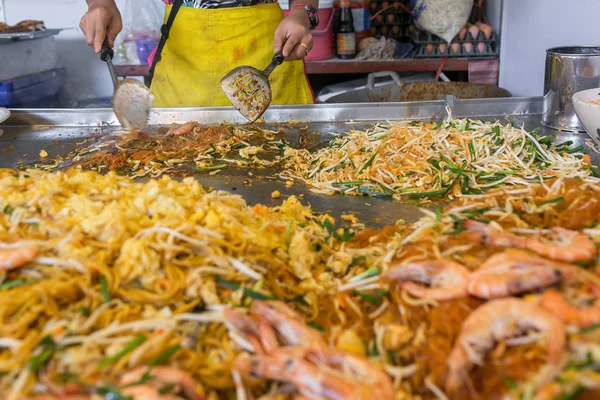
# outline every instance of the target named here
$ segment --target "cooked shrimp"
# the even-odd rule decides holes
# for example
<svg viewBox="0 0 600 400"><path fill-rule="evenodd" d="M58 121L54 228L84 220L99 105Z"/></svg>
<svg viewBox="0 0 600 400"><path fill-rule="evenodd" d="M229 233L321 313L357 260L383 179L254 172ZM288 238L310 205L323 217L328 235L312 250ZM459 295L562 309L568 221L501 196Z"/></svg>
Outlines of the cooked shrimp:
<svg viewBox="0 0 600 400"><path fill-rule="evenodd" d="M393 399L394 393L390 380L384 372L355 356L328 350L305 350L297 348L282 348L267 356L238 357L234 362L234 368L240 372L243 376L288 382L294 385L302 395L309 399L357 400L378 398L382 400ZM322 367L339 368L337 372Z"/></svg>
<svg viewBox="0 0 600 400"><path fill-rule="evenodd" d="M482 245L519 248L525 248L526 241L525 238L519 236L496 228L489 224L469 219L463 220L463 226L469 233L469 238L474 241Z"/></svg>
<svg viewBox="0 0 600 400"><path fill-rule="evenodd" d="M585 307L579 308L569 303L561 293L553 290L548 290L543 293L540 304L543 308L554 314L564 322L568 324L576 325L582 328L600 323L600 302L596 301L593 305Z"/></svg>
<svg viewBox="0 0 600 400"><path fill-rule="evenodd" d="M447 390L452 393L457 393L467 378L468 373L474 365L483 365L486 354L491 351L497 342L504 339L516 336L527 330L534 329L547 335L548 351L548 361L553 366L558 366L561 362L565 353L566 331L562 321L536 305L516 298L507 298L488 302L476 309L463 321L459 335L447 361L448 369L446 384Z"/></svg>
<svg viewBox="0 0 600 400"><path fill-rule="evenodd" d="M466 285L467 293L473 296L485 299L495 299L524 293L552 285L560 281L562 275L559 266L552 262L523 251L511 250L491 256L483 263L480 268L471 274Z"/></svg>
<svg viewBox="0 0 600 400"><path fill-rule="evenodd" d="M559 227L551 228L552 241L545 241L539 234L528 237L526 241L526 248L542 256L555 260L571 263L596 260L597 253L597 249L596 245L585 233L566 229Z"/></svg>
<svg viewBox="0 0 600 400"><path fill-rule="evenodd" d="M29 245L25 245L20 247L14 248L4 249L0 249L0 270L10 270L18 268L28 263L34 259L37 255L39 250L37 246Z"/></svg>
<svg viewBox="0 0 600 400"><path fill-rule="evenodd" d="M448 300L467 296L466 286L470 271L463 266L455 262L448 260L428 260L426 261L418 262L394 266L383 275L384 279L407 281L402 284L402 288L412 295L419 298L428 298L436 300ZM429 288L418 285L416 282L428 284Z"/></svg>
<svg viewBox="0 0 600 400"><path fill-rule="evenodd" d="M39 395L19 398L19 400L101 400L100 396L91 395L87 394L62 395L47 394L42 394L44 395Z"/></svg>
<svg viewBox="0 0 600 400"><path fill-rule="evenodd" d="M188 122L186 123L170 129L168 133L168 134L172 134L176 136L183 135L184 135L192 131L196 127L196 123L194 122Z"/></svg>
<svg viewBox="0 0 600 400"><path fill-rule="evenodd" d="M470 233L469 235L471 239L483 245L491 245L505 247L510 247L520 249L527 249L544 257L555 260L571 263L586 261L595 260L597 255L597 249L595 243L584 233L557 227L551 229L552 241L544 240L540 234L533 235L528 237L522 237L512 233L503 231L492 226L492 225L472 220L465 220L463 225Z"/></svg>
<svg viewBox="0 0 600 400"><path fill-rule="evenodd" d="M347 353L327 349L329 350L309 350L306 356L308 360L313 362L318 365L324 364L331 368L338 370L351 375L351 380L362 385L361 391L364 398L391 399L395 397L393 386L389 376L382 370L363 358Z"/></svg>
<svg viewBox="0 0 600 400"><path fill-rule="evenodd" d="M200 400L202 397L202 392L193 378L185 371L177 368L165 366L155 366L149 371L152 378L148 383L150 384L155 382L163 385L170 384L175 385L174 392L177 392L180 388L189 400ZM148 372L148 368L144 366L135 369L124 374L120 381L120 386L130 385L140 381L146 372Z"/></svg>
<svg viewBox="0 0 600 400"><path fill-rule="evenodd" d="M263 347L264 345L261 339L261 333L258 327L258 323L251 317L237 309L230 308L224 311L224 320L230 329L232 328L241 333L246 341L251 344L257 354L262 354L267 352ZM265 341L269 340L271 336L267 337ZM272 346L268 345L269 349Z"/></svg>
<svg viewBox="0 0 600 400"><path fill-rule="evenodd" d="M284 345L289 346L300 346L306 348L316 349L327 348L327 344L321 333L307 325L303 317L284 303L279 301L256 301L252 304L250 312L261 320L267 322L278 334ZM262 333L267 326L263 325L259 327Z"/></svg>

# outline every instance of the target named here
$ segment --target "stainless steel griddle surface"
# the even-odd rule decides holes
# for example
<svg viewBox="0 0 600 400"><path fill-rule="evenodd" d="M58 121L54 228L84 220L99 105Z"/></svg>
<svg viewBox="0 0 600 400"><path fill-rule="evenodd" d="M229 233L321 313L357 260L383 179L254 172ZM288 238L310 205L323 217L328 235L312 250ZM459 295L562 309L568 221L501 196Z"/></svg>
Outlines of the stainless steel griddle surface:
<svg viewBox="0 0 600 400"><path fill-rule="evenodd" d="M266 128L284 128L284 138L295 146L302 135L309 135L309 141L303 140L304 148L314 148L332 139L334 134L340 134L357 127L368 127L379 121L441 117L446 115L446 106L451 105L453 116L475 118L489 121L510 119L516 126L523 124L528 131L541 126L541 99L537 98L452 101L448 104L440 101L436 102L336 105L323 105L288 107L273 107L265 113ZM42 149L48 152L50 158L67 155L85 140L87 145L114 133L118 128L116 119L110 110L14 110L10 119L0 126L3 134L0 138L0 168L11 168L43 162L39 155ZM199 174L195 177L204 185L242 195L250 205L260 203L270 206L279 205L286 196L304 194L303 202L318 211L329 212L337 218L344 213L354 212L367 227L376 228L395 223L399 218L411 223L420 218L419 208L429 206L415 202L404 203L386 199L337 195L330 196L311 193L305 185L299 182L289 188L276 176L279 169L274 168L265 170L229 167L216 175ZM161 126L190 121L197 121L201 124L209 125L223 122L242 123L241 117L233 109L225 108L210 109L184 109L155 111L151 117L151 130ZM551 135L556 142L571 140L576 146L585 144L586 134L554 131L542 127L541 134ZM585 147L595 165L599 160L597 154ZM275 189L282 193L281 199L272 199L271 194ZM290 125L287 121L300 121ZM310 135L317 131L321 135Z"/></svg>

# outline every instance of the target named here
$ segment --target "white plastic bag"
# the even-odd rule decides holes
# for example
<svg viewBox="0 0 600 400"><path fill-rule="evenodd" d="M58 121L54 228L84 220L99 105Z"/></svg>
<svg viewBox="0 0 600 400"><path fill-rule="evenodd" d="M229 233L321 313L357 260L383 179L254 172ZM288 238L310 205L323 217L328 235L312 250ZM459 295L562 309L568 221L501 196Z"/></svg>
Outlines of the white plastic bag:
<svg viewBox="0 0 600 400"><path fill-rule="evenodd" d="M138 56L136 41L143 39L154 39L158 41L160 37L160 29L163 23L165 6L162 0L117 0L117 5L121 13L123 24L123 28L115 42L115 47L118 57L116 62L122 64L136 65L141 63Z"/></svg>
<svg viewBox="0 0 600 400"><path fill-rule="evenodd" d="M473 0L411 0L413 16L416 26L420 29L427 31L440 37L450 43L466 23L471 13L473 5Z"/></svg>

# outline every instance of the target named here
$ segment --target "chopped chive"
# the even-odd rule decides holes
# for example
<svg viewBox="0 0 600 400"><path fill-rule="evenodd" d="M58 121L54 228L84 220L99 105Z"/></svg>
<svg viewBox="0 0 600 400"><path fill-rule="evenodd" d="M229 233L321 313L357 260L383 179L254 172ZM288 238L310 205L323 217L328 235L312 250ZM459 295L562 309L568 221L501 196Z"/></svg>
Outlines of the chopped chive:
<svg viewBox="0 0 600 400"><path fill-rule="evenodd" d="M468 147L470 155L470 158L472 162L475 160L475 151L474 146L472 141L468 143Z"/></svg>
<svg viewBox="0 0 600 400"><path fill-rule="evenodd" d="M3 209L3 213L8 214L13 214L11 213L15 210L14 209L11 205L7 204Z"/></svg>
<svg viewBox="0 0 600 400"><path fill-rule="evenodd" d="M351 231L348 227L343 227L342 231L342 235L339 235L336 230L333 234L334 238L339 242L346 242L354 238L355 234L355 233Z"/></svg>
<svg viewBox="0 0 600 400"><path fill-rule="evenodd" d="M50 358L54 353L57 347L56 342L49 336L47 336L42 339L38 345L42 347L42 351L38 354L30 358L28 365L30 371L35 372L41 368Z"/></svg>
<svg viewBox="0 0 600 400"><path fill-rule="evenodd" d="M99 280L100 282L102 295L105 303L109 303L111 301L111 297L106 279L105 275L100 275Z"/></svg>
<svg viewBox="0 0 600 400"><path fill-rule="evenodd" d="M418 120L414 120L410 122L409 125L410 126L416 126L420 125L420 121Z"/></svg>
<svg viewBox="0 0 600 400"><path fill-rule="evenodd" d="M372 293L362 292L355 290L353 293L354 296L358 296L362 298L366 301L372 304L377 306L381 304L382 301L382 297L386 295L389 291L387 290L379 290L375 293L374 294Z"/></svg>
<svg viewBox="0 0 600 400"><path fill-rule="evenodd" d="M557 197L559 198L552 199L538 204L538 207L541 207L548 204L560 204L564 202L564 198L562 197Z"/></svg>
<svg viewBox="0 0 600 400"><path fill-rule="evenodd" d="M351 262L349 266L350 267L356 266L356 265L367 261L367 257L365 256L361 256L357 257L354 257Z"/></svg>
<svg viewBox="0 0 600 400"><path fill-rule="evenodd" d="M117 400L131 400L134 399L130 396L125 396L121 394L118 388L110 384L106 383L96 389L96 393L106 399Z"/></svg>
<svg viewBox="0 0 600 400"><path fill-rule="evenodd" d="M354 282L369 278L375 276L379 275L382 271L378 268L376 267L372 267L348 280L350 281L348 282Z"/></svg>
<svg viewBox="0 0 600 400"><path fill-rule="evenodd" d="M434 210L436 218L436 221L441 223L442 222L442 218L443 208L439 207Z"/></svg>
<svg viewBox="0 0 600 400"><path fill-rule="evenodd" d="M411 193L408 195L409 199L418 199L430 197L445 196L455 185L462 175L467 164L465 162L458 171L457 175L451 183L450 185L443 189L429 192Z"/></svg>
<svg viewBox="0 0 600 400"><path fill-rule="evenodd" d="M385 198L389 198L393 197L393 193L386 193L382 192L374 191L364 188L359 188L359 190L358 191L364 195L366 195L374 197Z"/></svg>
<svg viewBox="0 0 600 400"><path fill-rule="evenodd" d="M455 163L443 154L440 154L441 159L452 168L454 168L456 169L457 167Z"/></svg>
<svg viewBox="0 0 600 400"><path fill-rule="evenodd" d="M596 324L591 325L580 329L580 333L589 333L598 329L600 329L600 323L596 323Z"/></svg>
<svg viewBox="0 0 600 400"><path fill-rule="evenodd" d="M165 362L182 348L180 345L175 345L165 350L149 363L148 367L151 368L157 365L163 364Z"/></svg>
<svg viewBox="0 0 600 400"><path fill-rule="evenodd" d="M584 151L584 147L585 146L581 145L574 148L566 150L566 151L568 154L572 154L582 152Z"/></svg>
<svg viewBox="0 0 600 400"><path fill-rule="evenodd" d="M276 298L272 296L266 295L246 288L242 288L245 295L251 298L259 300L276 300ZM216 277L215 280L217 283L232 290L239 290L241 286L233 282L228 281L219 277Z"/></svg>
<svg viewBox="0 0 600 400"><path fill-rule="evenodd" d="M29 283L29 281L24 279L20 279L16 280L12 280L6 281L1 284L0 285L0 290L4 290L13 288L21 286Z"/></svg>
<svg viewBox="0 0 600 400"><path fill-rule="evenodd" d="M321 331L319 332L324 332L325 330L325 328L319 325L314 322L309 322L307 325L316 330Z"/></svg>
<svg viewBox="0 0 600 400"><path fill-rule="evenodd" d="M335 187L354 186L359 186L363 184L363 181L347 181L345 182L336 182L331 185Z"/></svg>
<svg viewBox="0 0 600 400"><path fill-rule="evenodd" d="M164 395L171 393L175 387L175 384L171 383L163 386L158 391L161 396Z"/></svg>
<svg viewBox="0 0 600 400"><path fill-rule="evenodd" d="M358 174L359 174L367 168L371 166L374 160L377 155L377 153L375 153L360 169L358 172Z"/></svg>
<svg viewBox="0 0 600 400"><path fill-rule="evenodd" d="M555 397L555 400L574 400L581 394L587 390L585 388L581 386L577 386L574 390L569 393L563 394L557 397Z"/></svg>
<svg viewBox="0 0 600 400"><path fill-rule="evenodd" d="M87 317L91 314L90 309L87 307L83 306L78 309L78 312Z"/></svg>
<svg viewBox="0 0 600 400"><path fill-rule="evenodd" d="M217 165L205 167L197 167L197 171L200 172L207 171L218 170L226 168L228 166L225 164L219 164L221 165Z"/></svg>
<svg viewBox="0 0 600 400"><path fill-rule="evenodd" d="M137 347L143 343L147 338L143 335L138 335L131 341L125 345L125 347L114 355L103 359L99 364L100 367L105 367L116 362L127 354L134 350Z"/></svg>
<svg viewBox="0 0 600 400"><path fill-rule="evenodd" d="M462 131L466 131L470 130L470 124L471 122L468 118L465 124L462 129Z"/></svg>
<svg viewBox="0 0 600 400"><path fill-rule="evenodd" d="M443 123L444 122L442 122L438 123L434 128L433 126L432 130L436 131L434 130L438 130L442 127Z"/></svg>
<svg viewBox="0 0 600 400"><path fill-rule="evenodd" d="M435 168L439 170L441 170L441 168L438 161L434 159L428 159L427 162Z"/></svg>
<svg viewBox="0 0 600 400"><path fill-rule="evenodd" d="M541 131L541 127L538 127L534 128L531 132L532 134L536 134L540 132Z"/></svg>
<svg viewBox="0 0 600 400"><path fill-rule="evenodd" d="M517 390L518 388L518 386L515 381L511 378L507 376L502 376L502 379L508 387L512 390Z"/></svg>
<svg viewBox="0 0 600 400"><path fill-rule="evenodd" d="M233 137L234 136L236 135L233 133L232 133L228 135L223 139L227 140Z"/></svg>

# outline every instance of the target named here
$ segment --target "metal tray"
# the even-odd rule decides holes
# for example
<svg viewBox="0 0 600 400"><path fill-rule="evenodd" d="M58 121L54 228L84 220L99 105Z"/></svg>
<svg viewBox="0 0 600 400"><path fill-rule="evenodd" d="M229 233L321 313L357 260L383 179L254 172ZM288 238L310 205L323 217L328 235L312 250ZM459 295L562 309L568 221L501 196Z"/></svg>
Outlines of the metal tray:
<svg viewBox="0 0 600 400"><path fill-rule="evenodd" d="M58 35L61 31L61 29L48 29L41 31L18 32L12 33L0 33L0 45L4 41L26 40L37 39L50 36Z"/></svg>
<svg viewBox="0 0 600 400"><path fill-rule="evenodd" d="M453 116L477 118L490 121L508 118L518 125L524 124L528 130L541 126L542 98L523 98L456 100L452 97L446 101L435 101L404 103L334 104L302 106L272 106L264 116L268 126L279 122L285 129L286 140L294 145L305 132L320 132L313 146L328 141L336 134L346 132L352 128L369 126L378 121L412 119L425 119L446 116L446 106L452 106ZM65 155L85 139L98 139L117 130L118 122L111 109L68 109L64 110L13 110L10 118L0 126L4 133L0 140L0 168L14 168L20 165L40 162L39 153L44 148L50 156ZM304 194L304 203L309 204L318 211L331 212L336 219L343 213L353 212L369 227L375 228L394 223L398 218L412 223L422 215L418 210L423 205L415 202L401 203L386 199L337 195L329 196L311 193L302 183L297 183L289 189L276 177L278 170L243 169L232 167L214 176L198 175L197 179L204 185L242 195L251 204L261 203L271 206L280 205L281 199L271 199L271 191L279 190L284 198L290 195ZM153 110L150 123L153 127L193 121L208 125L226 122L242 124L245 120L232 108L199 108ZM542 127L542 134L550 134L557 142L572 140L576 146L583 144L587 137L585 133L558 132ZM596 153L590 152L594 163L598 161ZM304 121L299 124L285 124L289 121ZM264 175L265 179L256 179L260 175ZM308 130L300 130L308 125ZM253 180L249 186L248 179Z"/></svg>

